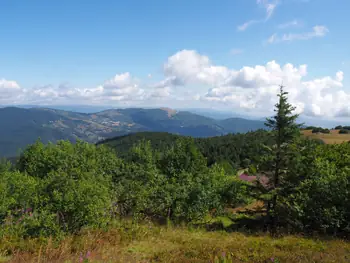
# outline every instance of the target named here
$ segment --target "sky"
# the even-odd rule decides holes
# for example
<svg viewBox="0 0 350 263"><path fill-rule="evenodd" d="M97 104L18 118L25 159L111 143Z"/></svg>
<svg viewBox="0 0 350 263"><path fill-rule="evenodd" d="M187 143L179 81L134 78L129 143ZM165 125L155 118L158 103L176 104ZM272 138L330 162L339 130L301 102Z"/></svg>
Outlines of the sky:
<svg viewBox="0 0 350 263"><path fill-rule="evenodd" d="M219 109L255 116L272 114L279 85L283 83L289 93L290 102L296 107L296 112L306 117L328 119L350 117L350 37L349 31L350 17L347 12L350 8L350 0L178 0L174 1L154 0L145 1L141 0L118 1L104 0L95 1L71 0L50 1L38 0L1 0L0 8L0 105L86 105L120 107L155 107Z"/></svg>

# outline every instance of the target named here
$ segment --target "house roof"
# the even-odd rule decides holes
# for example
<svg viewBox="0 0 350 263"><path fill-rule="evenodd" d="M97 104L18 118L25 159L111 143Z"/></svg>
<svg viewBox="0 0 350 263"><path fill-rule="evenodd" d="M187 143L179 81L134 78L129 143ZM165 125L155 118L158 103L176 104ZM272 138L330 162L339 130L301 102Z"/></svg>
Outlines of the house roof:
<svg viewBox="0 0 350 263"><path fill-rule="evenodd" d="M252 183L255 183L258 178L258 176L253 175L249 175L244 173L240 175L239 178L244 181ZM267 176L263 175L261 175L260 177L259 175L260 182L262 185L267 186L269 181L269 178Z"/></svg>

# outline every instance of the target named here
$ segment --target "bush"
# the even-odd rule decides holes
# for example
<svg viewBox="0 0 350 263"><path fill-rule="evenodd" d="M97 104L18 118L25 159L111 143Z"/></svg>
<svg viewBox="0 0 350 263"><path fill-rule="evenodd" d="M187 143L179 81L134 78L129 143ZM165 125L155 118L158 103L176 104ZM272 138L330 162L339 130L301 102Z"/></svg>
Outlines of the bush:
<svg viewBox="0 0 350 263"><path fill-rule="evenodd" d="M316 127L312 129L312 133L320 133L329 134L330 132L330 130L329 129L325 129L320 127Z"/></svg>
<svg viewBox="0 0 350 263"><path fill-rule="evenodd" d="M195 146L193 140L187 138L179 140L172 146L166 150L161 155L153 151L148 142L143 141L131 149L132 163L126 165L120 170L120 174L114 180L117 186L117 198L119 201L119 207L123 208L122 214L139 214L155 218L169 219L176 222L187 221L185 222L197 221L205 216L214 209L218 212L223 208L225 204L235 204L244 202L242 195L245 186L239 181L232 181L232 177L227 176L225 170L219 165L214 165L208 169L205 159Z"/></svg>
<svg viewBox="0 0 350 263"><path fill-rule="evenodd" d="M349 134L350 132L350 130L345 129L341 129L340 131L339 129L339 134Z"/></svg>
<svg viewBox="0 0 350 263"><path fill-rule="evenodd" d="M99 147L81 142L73 144L62 140L55 145L51 144L45 145L39 142L29 147L24 151L19 160L19 172L2 172L0 188L2 193L0 203L0 221L8 223L7 231L19 231L22 236L60 235L61 233L76 232L85 226L96 226L100 227L106 225L112 216L113 190L112 179L120 162L112 152L103 147Z"/></svg>
<svg viewBox="0 0 350 263"><path fill-rule="evenodd" d="M345 233L350 234L350 191L350 172L349 168L350 158L350 144L345 143L338 145L324 145L314 146L310 145L295 157L293 165L294 169L290 171L288 180L290 185L290 191L286 192L285 198L283 202L285 206L286 221L301 231L316 231L329 234Z"/></svg>

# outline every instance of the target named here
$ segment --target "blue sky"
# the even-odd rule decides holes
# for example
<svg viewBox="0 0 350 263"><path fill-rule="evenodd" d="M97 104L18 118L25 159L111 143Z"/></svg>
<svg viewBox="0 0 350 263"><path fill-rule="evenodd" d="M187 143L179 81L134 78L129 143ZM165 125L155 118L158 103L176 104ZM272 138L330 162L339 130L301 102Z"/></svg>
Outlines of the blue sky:
<svg viewBox="0 0 350 263"><path fill-rule="evenodd" d="M53 104L107 104L112 106L163 105L174 107L188 106L225 108L237 111L247 111L253 114L271 111L273 101L269 98L276 90L277 82L286 82L291 90L292 101L299 106L301 114L325 117L350 117L350 109L343 98L350 98L350 81L346 78L350 70L350 39L347 27L350 23L350 18L347 13L350 7L350 0L253 0L207 1L203 0L151 1L82 1L2 0L0 4L0 104L34 103ZM267 64L273 61L281 70L270 70ZM293 74L303 64L307 64L307 74L301 70ZM290 62L294 68L284 70L284 66ZM330 109L329 103L337 105ZM303 98L302 94L309 94Z"/></svg>

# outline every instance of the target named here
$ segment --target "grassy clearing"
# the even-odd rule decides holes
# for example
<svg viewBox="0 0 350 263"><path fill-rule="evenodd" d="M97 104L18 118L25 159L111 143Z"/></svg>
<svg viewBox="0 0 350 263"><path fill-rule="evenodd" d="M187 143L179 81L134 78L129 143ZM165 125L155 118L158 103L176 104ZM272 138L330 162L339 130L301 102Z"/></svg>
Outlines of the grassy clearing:
<svg viewBox="0 0 350 263"><path fill-rule="evenodd" d="M305 136L309 138L316 139L320 139L323 141L327 144L339 144L345 142L350 141L350 134L339 134L339 130L331 130L330 134L314 133L312 133L312 130L303 130L302 133Z"/></svg>
<svg viewBox="0 0 350 263"><path fill-rule="evenodd" d="M82 262L183 262L267 262L350 262L350 243L340 240L321 240L292 236L275 239L263 234L259 235L248 235L240 233L210 232L203 230L180 227L172 227L156 226L152 224L135 226L128 223L116 226L105 232L99 231L84 231L80 235L68 237L58 243L51 240L2 240L0 244L0 262L10 262L14 263L25 262ZM223 256L228 261L219 261ZM11 253L11 257L6 255L6 251Z"/></svg>

